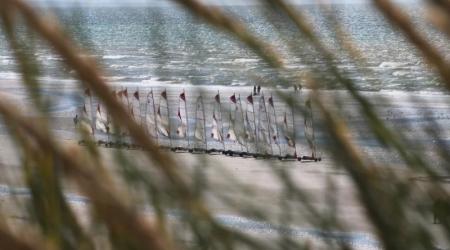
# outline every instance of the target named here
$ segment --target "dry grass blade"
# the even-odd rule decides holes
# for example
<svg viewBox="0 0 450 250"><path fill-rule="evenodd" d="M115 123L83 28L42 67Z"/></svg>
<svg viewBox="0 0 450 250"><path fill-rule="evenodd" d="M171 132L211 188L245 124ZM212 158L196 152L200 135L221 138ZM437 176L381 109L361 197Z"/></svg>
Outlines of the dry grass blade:
<svg viewBox="0 0 450 250"><path fill-rule="evenodd" d="M436 68L442 78L445 82L447 89L450 89L450 66L443 56L441 54L433 45L428 42L426 38L422 35L414 28L415 26L407 16L403 14L401 9L397 7L389 0L373 0L376 6L380 9L382 14L396 27L402 31L412 44L414 44L417 49L421 51L424 57L430 64Z"/></svg>
<svg viewBox="0 0 450 250"><path fill-rule="evenodd" d="M95 63L90 59L81 57L76 48L77 48L68 38L64 36L54 20L46 20L36 14L29 5L19 0L9 0L6 2L11 2L16 8L22 12L28 24L48 42L64 59L67 65L72 68L77 72L79 78L87 85L86 87L91 88L99 97L108 108L108 110L115 110L112 117L116 124L120 124L127 128L130 132L131 137L146 150L150 160L158 163L155 166L160 168L165 175L174 185L179 187L178 191L184 193L188 190L182 179L178 174L176 168L177 165L175 161L159 150L157 146L147 137L144 129L136 122L132 118L123 105L120 104L111 93L106 83L101 76Z"/></svg>
<svg viewBox="0 0 450 250"><path fill-rule="evenodd" d="M43 131L28 123L26 118L19 116L17 111L2 98L0 102L0 112L9 122L22 128L30 137L34 138L41 147L52 151L55 157L61 160L63 169L66 174L77 183L80 188L91 200L97 215L106 223L113 232L120 233L126 233L127 237L133 239L134 246L140 249L171 249L171 244L157 232L153 228L147 221L147 219L139 215L134 211L126 207L110 190L113 185L104 179L100 180L98 176L91 171L99 166L93 166L88 162L84 161L79 150L74 148L66 149L53 141L47 131Z"/></svg>
<svg viewBox="0 0 450 250"><path fill-rule="evenodd" d="M278 53L275 52L271 46L265 43L252 35L245 27L245 26L223 13L220 8L205 5L196 0L171 0L180 4L190 10L195 14L200 17L201 17L211 24L226 31L231 33L248 46L252 49L260 56L266 60L271 66L276 68L281 67L283 63Z"/></svg>
<svg viewBox="0 0 450 250"><path fill-rule="evenodd" d="M14 235L13 234L2 227L0 227L0 248L3 249L25 250L35 250L44 249L43 245L38 244L35 242L31 243L26 241L22 238L20 238Z"/></svg>

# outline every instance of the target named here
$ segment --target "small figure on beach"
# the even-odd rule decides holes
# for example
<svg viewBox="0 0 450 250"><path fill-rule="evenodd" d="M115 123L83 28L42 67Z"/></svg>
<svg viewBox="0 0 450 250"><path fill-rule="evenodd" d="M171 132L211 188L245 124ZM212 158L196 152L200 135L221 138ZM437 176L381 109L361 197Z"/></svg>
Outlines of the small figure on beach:
<svg viewBox="0 0 450 250"><path fill-rule="evenodd" d="M259 85L258 84L257 90L257 94L260 95L261 90L261 86Z"/></svg>
<svg viewBox="0 0 450 250"><path fill-rule="evenodd" d="M253 96L256 96L257 92L257 87L258 86L254 85L253 90Z"/></svg>
<svg viewBox="0 0 450 250"><path fill-rule="evenodd" d="M73 119L74 124L77 125L79 120L78 115L77 113L76 115Z"/></svg>

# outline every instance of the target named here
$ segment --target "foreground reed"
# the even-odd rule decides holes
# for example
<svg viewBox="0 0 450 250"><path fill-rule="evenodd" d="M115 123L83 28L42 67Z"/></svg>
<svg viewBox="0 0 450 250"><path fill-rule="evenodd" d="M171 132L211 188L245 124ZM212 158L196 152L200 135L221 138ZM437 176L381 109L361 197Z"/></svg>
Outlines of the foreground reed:
<svg viewBox="0 0 450 250"><path fill-rule="evenodd" d="M11 222L6 213L1 216L0 231L0 246L5 249L176 249L247 248L251 249L298 248L310 249L310 243L295 239L290 233L289 224L301 221L319 230L324 237L322 248L349 249L353 247L349 242L333 236L333 232L348 232L347 222L338 217L336 182L327 177L326 208L317 208L310 193L293 179L293 172L272 162L265 163L270 170L271 176L280 186L281 194L274 202L281 213L276 213L257 201L252 186L240 182L225 172L220 174L226 185L214 183L209 174L210 159L206 156L196 159L196 167L187 171L172 153L160 149L155 141L112 92L96 62L87 57L53 17L39 15L27 2L19 0L0 0L2 30L13 53L22 76L22 83L31 99L34 111L44 118L34 124L5 97L0 98L0 113L21 157L21 176L31 195L23 204L19 200L16 205L26 216L25 227ZM354 82L333 64L337 56L316 35L301 11L282 0L261 1L262 6L284 18L298 29L299 35L304 36L308 47L298 48L293 44L288 45L292 50L313 48L314 55L325 60L326 73L312 68L299 79L289 80L283 76L284 67L282 57L275 48L253 34L241 23L219 8L207 6L199 1L175 1L219 30L225 31L260 56L277 75L277 81L297 86L301 80L310 90L309 97L320 116L316 121L324 134L330 139L326 149L334 169L345 173L355 189L354 197L363 209L364 218L375 235L380 248L389 249L432 249L436 247L437 235L442 235L446 244L450 238L450 201L448 185L448 168L438 169L431 164L439 161L448 167L449 153L445 145L436 145L437 159L431 159L411 149L407 136L387 126L367 98L357 91ZM113 160L107 160L104 153L84 130L78 131L86 143L86 147L61 142L50 127L51 118L47 108L48 102L41 94L40 65L33 55L33 37L50 48L54 53L62 58L65 67L73 70L82 90L89 89L107 109L112 121L111 126L128 134L133 141L143 149L142 155L136 156L120 150L114 151ZM371 136L386 149L397 154L407 171L400 173L391 166L363 153L353 139L338 97L326 100L319 88L329 81L331 75L358 106L358 112ZM449 88L448 62L419 31L415 29L408 17L389 1L373 1L394 27L404 34L442 78L443 86ZM266 223L278 224L276 239L267 239L243 232L237 228L226 226L211 207L216 200L225 207L231 207L241 215ZM67 190L74 190L89 199L88 210L80 215L69 202L66 195ZM363 53L357 51L353 42L337 34L336 39L356 63L364 63ZM276 93L300 117L307 116L309 111L283 91ZM429 137L438 140L444 130L435 125L423 128ZM238 199L229 193L240 193L248 199ZM336 23L337 32L344 33L343 28ZM444 21L450 18L447 11L443 11ZM416 181L418 176L427 183L423 185ZM433 5L448 6L444 3L429 2ZM270 86L273 80L267 80L263 85ZM24 25L27 31L20 31L20 25ZM432 224L432 215L438 224Z"/></svg>

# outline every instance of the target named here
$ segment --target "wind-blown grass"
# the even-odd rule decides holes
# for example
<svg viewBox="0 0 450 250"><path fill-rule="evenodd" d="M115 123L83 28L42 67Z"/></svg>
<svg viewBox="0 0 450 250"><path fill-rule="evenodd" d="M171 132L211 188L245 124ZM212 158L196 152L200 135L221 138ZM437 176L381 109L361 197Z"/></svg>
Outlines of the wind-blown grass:
<svg viewBox="0 0 450 250"><path fill-rule="evenodd" d="M280 233L278 241L269 242L223 224L209 207L207 196L213 196L243 215L265 222L286 225L295 220L304 220L323 232L347 231L346 223L337 217L334 182L331 178L327 180L327 209L318 210L308 192L292 179L290 171L274 164L269 166L274 179L280 183L282 195L277 204L282 212L278 218L261 204L251 199L242 201L230 195L230 191L239 192L251 198L253 190L224 172L223 177L228 183L222 190L209 182L207 169L210 164L208 157L199 157L196 168L188 176L173 155L159 149L140 124L133 120L126 108L113 96L98 64L91 58L81 56L83 51L63 30L54 17L40 15L27 2L20 0L0 0L1 27L22 73L22 82L35 107L44 118L41 123L30 123L25 115L15 108L6 97L0 97L0 112L21 156L21 172L31 195L26 207L22 207L31 219L27 222L34 234L28 238L21 238L21 232L0 221L0 244L1 248L28 249L180 249L185 248L218 249L247 248L251 249L296 248L310 249L309 242L300 242L289 235ZM408 139L400 131L394 131L386 125L368 99L356 90L354 82L333 64L337 56L330 51L318 37L301 11L282 0L261 1L269 10L283 16L297 27L299 33L314 49L313 53L325 60L326 74L311 68L304 78L291 82L283 78L283 59L274 46L260 39L219 7L212 7L195 0L176 2L221 32L226 32L258 55L279 74L277 80L296 85L301 80L311 89L310 97L319 114L318 125L330 140L326 150L337 170L346 172L355 188L357 201L364 209L364 214L383 249L433 249L436 228L450 240L450 194L447 187L449 168L437 171L425 157L410 149ZM104 158L88 135L83 135L88 144L86 148L61 143L49 127L50 116L45 112L48 102L40 95L39 64L33 57L33 41L44 43L63 59L64 66L74 71L81 89L89 88L107 108L116 126L128 131L134 142L142 147L144 159L135 159L120 150L116 152L113 166ZM427 186L423 187L409 177L398 173L389 166L382 165L361 151L353 139L338 98L325 101L319 87L328 80L331 75L358 105L358 113L374 138L387 149L397 153L410 172L428 181ZM373 0L375 4L396 29L400 30L441 77L446 88L450 87L449 63L415 28L407 17L389 0ZM85 225L64 197L64 188L73 185L90 200L89 226ZM336 22L336 38L356 63L364 63L364 52L357 51L352 41L344 39L345 30ZM300 115L305 115L304 107L284 93L277 94ZM437 145L438 158L448 165L450 157L446 145ZM352 249L348 242L324 240L328 248ZM438 139L442 130L437 125L425 128L430 137ZM154 215L151 219L139 208L140 202L152 209ZM430 226L432 212L441 224ZM26 40L18 28L21 24L26 27ZM176 222L169 217L171 213L178 213ZM271 80L265 80L264 85L276 84ZM448 11L439 14L450 18ZM302 49L290 44L291 49Z"/></svg>

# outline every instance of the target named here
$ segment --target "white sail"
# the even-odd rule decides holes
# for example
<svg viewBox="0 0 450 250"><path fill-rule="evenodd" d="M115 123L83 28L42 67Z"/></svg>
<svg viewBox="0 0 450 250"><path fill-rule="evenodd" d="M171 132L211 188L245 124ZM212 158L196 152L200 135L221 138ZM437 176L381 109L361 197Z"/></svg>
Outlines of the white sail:
<svg viewBox="0 0 450 250"><path fill-rule="evenodd" d="M269 124L267 112L265 105L265 101L264 96L262 96L259 102L258 117L258 129L259 135L258 133L259 142L262 143L270 145L271 141L269 135Z"/></svg>
<svg viewBox="0 0 450 250"><path fill-rule="evenodd" d="M167 116L162 116L161 113L161 107L158 107L157 116L157 124L158 132L162 135L166 137L170 136L169 135L169 121Z"/></svg>
<svg viewBox="0 0 450 250"><path fill-rule="evenodd" d="M177 134L180 138L185 138L186 136L187 126L186 121L186 117L185 110L180 108L179 107L178 112L179 125L176 132Z"/></svg>
<svg viewBox="0 0 450 250"><path fill-rule="evenodd" d="M199 141L203 143L205 140L205 133L204 120L203 109L202 100L200 96L197 100L196 109L196 115L194 137Z"/></svg>
<svg viewBox="0 0 450 250"><path fill-rule="evenodd" d="M155 120L153 116L154 114L153 115L149 114L147 114L145 120L146 118L145 122L147 127L148 134L149 133L151 136L156 137L155 130L156 132L156 127Z"/></svg>
<svg viewBox="0 0 450 250"><path fill-rule="evenodd" d="M269 127L271 136L271 140L276 144L279 145L278 131L277 126L277 120L276 113L273 101L273 97L271 96L269 99L269 108L268 112L269 118Z"/></svg>
<svg viewBox="0 0 450 250"><path fill-rule="evenodd" d="M108 132L107 128L105 124L98 120L96 122L96 129L104 133L107 133Z"/></svg>
<svg viewBox="0 0 450 250"><path fill-rule="evenodd" d="M245 123L246 129L245 133L246 139L248 142L252 142L254 141L253 130L248 114L247 112L245 115Z"/></svg>
<svg viewBox="0 0 450 250"><path fill-rule="evenodd" d="M264 95L262 94L258 104L258 123L257 127L258 139L258 148L261 153L268 154L272 154L273 152L270 135L269 119L266 108Z"/></svg>
<svg viewBox="0 0 450 250"><path fill-rule="evenodd" d="M243 112L241 104L240 95L238 98L239 106L236 101L235 104L235 111L234 130L238 141L240 145L246 146L247 140L247 134L245 126L244 110Z"/></svg>
<svg viewBox="0 0 450 250"><path fill-rule="evenodd" d="M287 115L285 111L284 115L283 124L283 130L284 136L286 140L289 147L291 147L295 148L295 143L293 139L293 137L290 132L289 129L287 121Z"/></svg>
<svg viewBox="0 0 450 250"><path fill-rule="evenodd" d="M80 116L77 116L74 121L75 121L75 125L84 133L89 134L93 134L93 129L91 125L91 120L90 122L89 116L87 112L86 105L83 105L83 107L80 113Z"/></svg>
<svg viewBox="0 0 450 250"><path fill-rule="evenodd" d="M237 139L235 131L235 125L236 123L230 111L229 117L230 115L230 125L228 129L227 135L226 136L228 140L235 142L237 141Z"/></svg>
<svg viewBox="0 0 450 250"><path fill-rule="evenodd" d="M309 100L305 102L306 111L304 119L304 127L305 137L307 141L312 153L312 157L316 157L316 151L315 138L313 124L313 117L312 113L311 100Z"/></svg>
<svg viewBox="0 0 450 250"><path fill-rule="evenodd" d="M196 124L195 134L194 135L197 140L202 141L204 140L204 134L202 126L204 125L198 125Z"/></svg>
<svg viewBox="0 0 450 250"><path fill-rule="evenodd" d="M223 138L219 129L218 122L215 113L215 111L213 111L213 119L211 135L212 138L217 141L223 141Z"/></svg>
<svg viewBox="0 0 450 250"><path fill-rule="evenodd" d="M109 132L108 123L107 119L106 114L101 108L100 104L98 104L96 113L95 126L96 129L104 133L108 133Z"/></svg>
<svg viewBox="0 0 450 250"><path fill-rule="evenodd" d="M147 131L149 135L155 138L157 138L157 134L156 119L156 110L153 94L153 90L151 90L151 91L147 93L145 107L144 121Z"/></svg>

